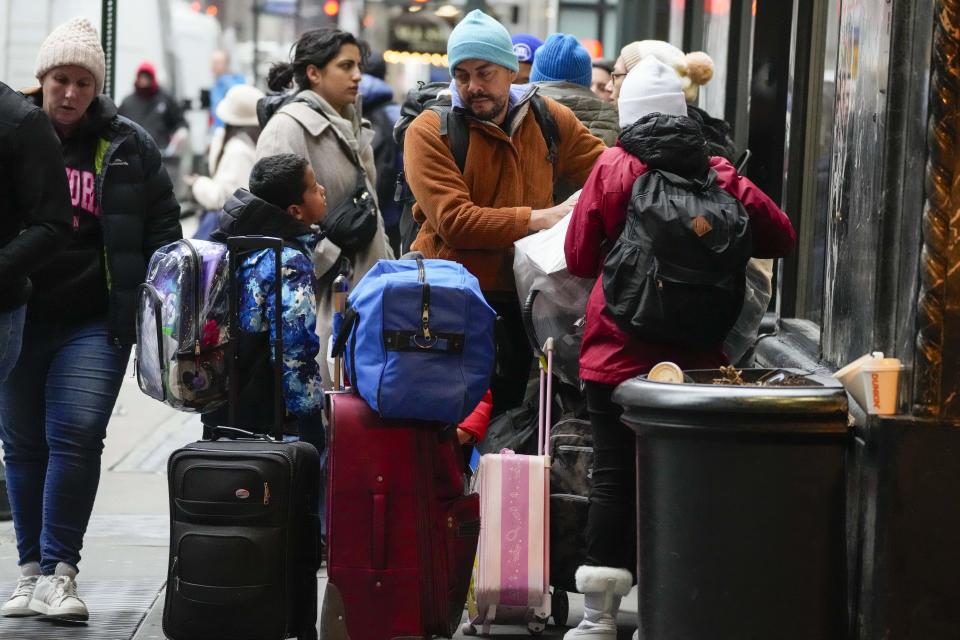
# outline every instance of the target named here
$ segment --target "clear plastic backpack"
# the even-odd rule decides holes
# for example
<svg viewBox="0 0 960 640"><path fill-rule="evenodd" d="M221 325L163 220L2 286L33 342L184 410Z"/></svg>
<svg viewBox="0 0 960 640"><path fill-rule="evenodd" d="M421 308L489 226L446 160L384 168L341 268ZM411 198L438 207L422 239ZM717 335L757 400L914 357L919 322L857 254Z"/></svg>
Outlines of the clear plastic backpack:
<svg viewBox="0 0 960 640"><path fill-rule="evenodd" d="M144 393L179 410L204 414L227 402L227 366L229 278L227 248L224 244L199 240L180 240L157 249L150 261L145 283L140 286L138 293L136 365L138 383Z"/></svg>

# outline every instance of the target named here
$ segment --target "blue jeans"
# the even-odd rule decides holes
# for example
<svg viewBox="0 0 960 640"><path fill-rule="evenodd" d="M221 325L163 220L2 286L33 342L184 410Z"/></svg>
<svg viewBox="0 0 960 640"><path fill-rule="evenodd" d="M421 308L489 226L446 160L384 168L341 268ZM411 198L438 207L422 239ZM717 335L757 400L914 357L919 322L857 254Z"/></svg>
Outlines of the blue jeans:
<svg viewBox="0 0 960 640"><path fill-rule="evenodd" d="M0 386L0 436L4 447L8 493L13 513L20 563L40 562L43 575L52 574L58 562L78 566L83 541L99 483L101 455L107 426L120 389L130 351L129 347L121 349L109 344L106 317L73 326L30 321L25 327L21 356L9 379Z"/></svg>
<svg viewBox="0 0 960 640"><path fill-rule="evenodd" d="M20 352L26 308L25 305L11 311L0 312L0 384L4 381L11 371L16 363Z"/></svg>

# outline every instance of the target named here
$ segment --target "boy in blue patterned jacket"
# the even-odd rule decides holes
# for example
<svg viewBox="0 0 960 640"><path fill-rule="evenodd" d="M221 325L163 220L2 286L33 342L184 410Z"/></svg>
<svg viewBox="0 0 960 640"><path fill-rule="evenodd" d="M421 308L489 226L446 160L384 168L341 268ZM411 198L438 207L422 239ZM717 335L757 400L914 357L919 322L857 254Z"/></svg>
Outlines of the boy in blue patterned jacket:
<svg viewBox="0 0 960 640"><path fill-rule="evenodd" d="M285 433L297 434L323 451L323 429L320 415L323 407L323 390L316 359L320 345L316 331L316 282L311 255L320 237L315 227L326 213L325 189L317 183L314 171L304 158L291 154L283 154L263 158L252 168L249 191L240 189L227 201L219 218L219 228L211 238L223 242L234 236L262 235L283 238L281 287L283 352L282 359L283 393L287 416ZM243 259L237 275L240 291L239 377L241 384L237 414L242 420L242 427L261 432L272 432L274 399L273 394L272 343L275 333L275 258L271 249L251 252ZM226 425L226 407L202 416L206 425Z"/></svg>

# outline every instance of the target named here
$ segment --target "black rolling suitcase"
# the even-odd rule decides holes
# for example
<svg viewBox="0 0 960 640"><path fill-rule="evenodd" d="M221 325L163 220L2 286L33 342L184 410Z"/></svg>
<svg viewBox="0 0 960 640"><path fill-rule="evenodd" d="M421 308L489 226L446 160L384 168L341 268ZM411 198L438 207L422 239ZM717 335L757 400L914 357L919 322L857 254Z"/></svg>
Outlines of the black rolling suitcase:
<svg viewBox="0 0 960 640"><path fill-rule="evenodd" d="M235 275L241 252L267 248L275 250L277 273L281 273L282 240L272 238L244 237L229 239L231 284L229 427L212 427L209 440L198 441L173 453L168 462L171 527L170 552L163 622L164 634L172 640L277 640L295 636L303 640L316 640L317 594L316 573L320 566L319 539L319 456L315 447L305 442L282 442L284 407L279 359L274 366L274 439L236 428L238 336L238 288ZM278 323L274 345L276 353L283 353L282 332ZM277 286L276 309L281 309L281 292Z"/></svg>

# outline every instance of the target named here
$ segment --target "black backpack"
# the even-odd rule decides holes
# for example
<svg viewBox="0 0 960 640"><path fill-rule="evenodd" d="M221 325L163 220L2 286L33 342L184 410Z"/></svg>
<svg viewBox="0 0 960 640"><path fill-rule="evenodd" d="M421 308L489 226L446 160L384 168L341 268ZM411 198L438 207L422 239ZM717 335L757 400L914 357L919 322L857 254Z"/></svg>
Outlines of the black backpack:
<svg viewBox="0 0 960 640"><path fill-rule="evenodd" d="M400 116L394 127L394 138L402 151L406 131L412 121L425 110L434 110L440 117L440 135L446 138L458 168L463 174L469 145L469 125L463 112L453 109L448 82L421 83L409 92L401 108ZM415 199L401 170L397 177L394 199L403 206L399 224L402 252L408 252L421 227L413 218L412 209ZM555 167L560 139L558 127L543 98L537 93L530 98L530 105L544 138L548 151L548 158Z"/></svg>
<svg viewBox="0 0 960 640"><path fill-rule="evenodd" d="M630 334L646 340L700 349L719 347L737 319L744 299L745 271L752 249L749 217L739 201L715 184L716 173L711 169L703 181L692 180L660 170L651 170L637 178L633 187L625 228L608 255L603 266L602 281L607 310L619 327Z"/></svg>

